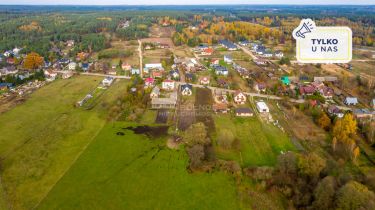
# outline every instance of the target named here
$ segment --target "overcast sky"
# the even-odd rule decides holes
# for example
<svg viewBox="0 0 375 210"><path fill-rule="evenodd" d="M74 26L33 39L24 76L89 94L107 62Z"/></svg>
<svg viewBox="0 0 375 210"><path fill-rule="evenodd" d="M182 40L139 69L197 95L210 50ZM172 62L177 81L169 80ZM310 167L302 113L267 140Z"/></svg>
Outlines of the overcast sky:
<svg viewBox="0 0 375 210"><path fill-rule="evenodd" d="M375 0L77 0L14 0L0 0L0 4L7 4L18 5L22 4L33 5L188 5L211 4L320 4L351 5L355 4L368 5L375 5Z"/></svg>

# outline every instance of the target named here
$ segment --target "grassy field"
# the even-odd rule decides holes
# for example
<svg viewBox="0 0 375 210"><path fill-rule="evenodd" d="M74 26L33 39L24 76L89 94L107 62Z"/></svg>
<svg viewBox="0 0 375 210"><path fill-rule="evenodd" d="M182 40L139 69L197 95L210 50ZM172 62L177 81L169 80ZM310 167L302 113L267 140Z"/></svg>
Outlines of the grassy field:
<svg viewBox="0 0 375 210"><path fill-rule="evenodd" d="M2 185L4 189L8 207L12 209L32 209L48 192L70 166L106 123L105 119L107 110L112 101L116 99L118 94L125 91L126 86L124 82L116 82L102 97L102 102L93 109L89 111L79 108L75 108L74 104L81 99L99 83L102 78L81 76L65 80L58 80L38 90L24 103L7 112L0 115L0 148Z"/></svg>
<svg viewBox="0 0 375 210"><path fill-rule="evenodd" d="M186 169L188 158L184 150L179 151L167 149L165 145L165 139L149 139L143 135L136 135L132 131L121 129L133 124L119 122L106 125L86 150L80 157L75 164L57 184L37 209L65 209L69 210L78 209L205 209L239 209L234 182L230 176L220 173L205 173L189 174ZM117 132L124 132L124 135L117 135Z"/></svg>
<svg viewBox="0 0 375 210"><path fill-rule="evenodd" d="M236 137L240 142L240 149L238 150L231 149L227 150L223 149L218 146L216 148L218 157L224 159L237 161L243 166L274 165L277 157L280 153L282 151L294 150L294 147L287 136L278 128L272 125L260 122L258 118L254 117L248 118L233 118L228 114L226 115L215 115L214 118L216 130L227 129L231 130Z"/></svg>

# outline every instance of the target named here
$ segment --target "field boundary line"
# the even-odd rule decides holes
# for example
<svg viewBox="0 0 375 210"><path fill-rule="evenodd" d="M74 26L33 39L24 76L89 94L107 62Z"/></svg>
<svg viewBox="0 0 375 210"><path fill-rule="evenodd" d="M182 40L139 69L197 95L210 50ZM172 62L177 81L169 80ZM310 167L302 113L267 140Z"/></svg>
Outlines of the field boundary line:
<svg viewBox="0 0 375 210"><path fill-rule="evenodd" d="M90 145L100 132L107 123L105 122L103 122L103 124L92 137L90 140L78 154L74 159L72 162L57 180L50 188L42 198L36 204L32 209L37 209L41 203L42 203L52 190L60 181L65 175L72 167L84 152L85 152L89 145Z"/></svg>

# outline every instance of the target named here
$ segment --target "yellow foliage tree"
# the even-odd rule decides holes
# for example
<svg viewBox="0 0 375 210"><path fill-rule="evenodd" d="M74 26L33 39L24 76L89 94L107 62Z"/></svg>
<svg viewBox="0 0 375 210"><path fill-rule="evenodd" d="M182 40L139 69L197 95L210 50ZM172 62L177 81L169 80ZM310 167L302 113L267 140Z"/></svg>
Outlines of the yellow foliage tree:
<svg viewBox="0 0 375 210"><path fill-rule="evenodd" d="M44 62L44 58L37 53L36 52L32 52L28 54L27 54L24 60L23 66L25 69L29 69L31 70L39 68Z"/></svg>

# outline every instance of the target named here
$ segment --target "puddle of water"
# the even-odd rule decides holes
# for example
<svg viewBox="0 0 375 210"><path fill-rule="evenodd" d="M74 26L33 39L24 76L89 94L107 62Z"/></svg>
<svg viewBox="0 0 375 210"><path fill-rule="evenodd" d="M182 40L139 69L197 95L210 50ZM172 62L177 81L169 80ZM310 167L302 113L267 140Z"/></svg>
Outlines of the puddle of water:
<svg viewBox="0 0 375 210"><path fill-rule="evenodd" d="M155 138L167 135L168 130L169 126L140 126L134 127L130 126L122 129L134 131L133 132L136 134L144 134L150 138Z"/></svg>

